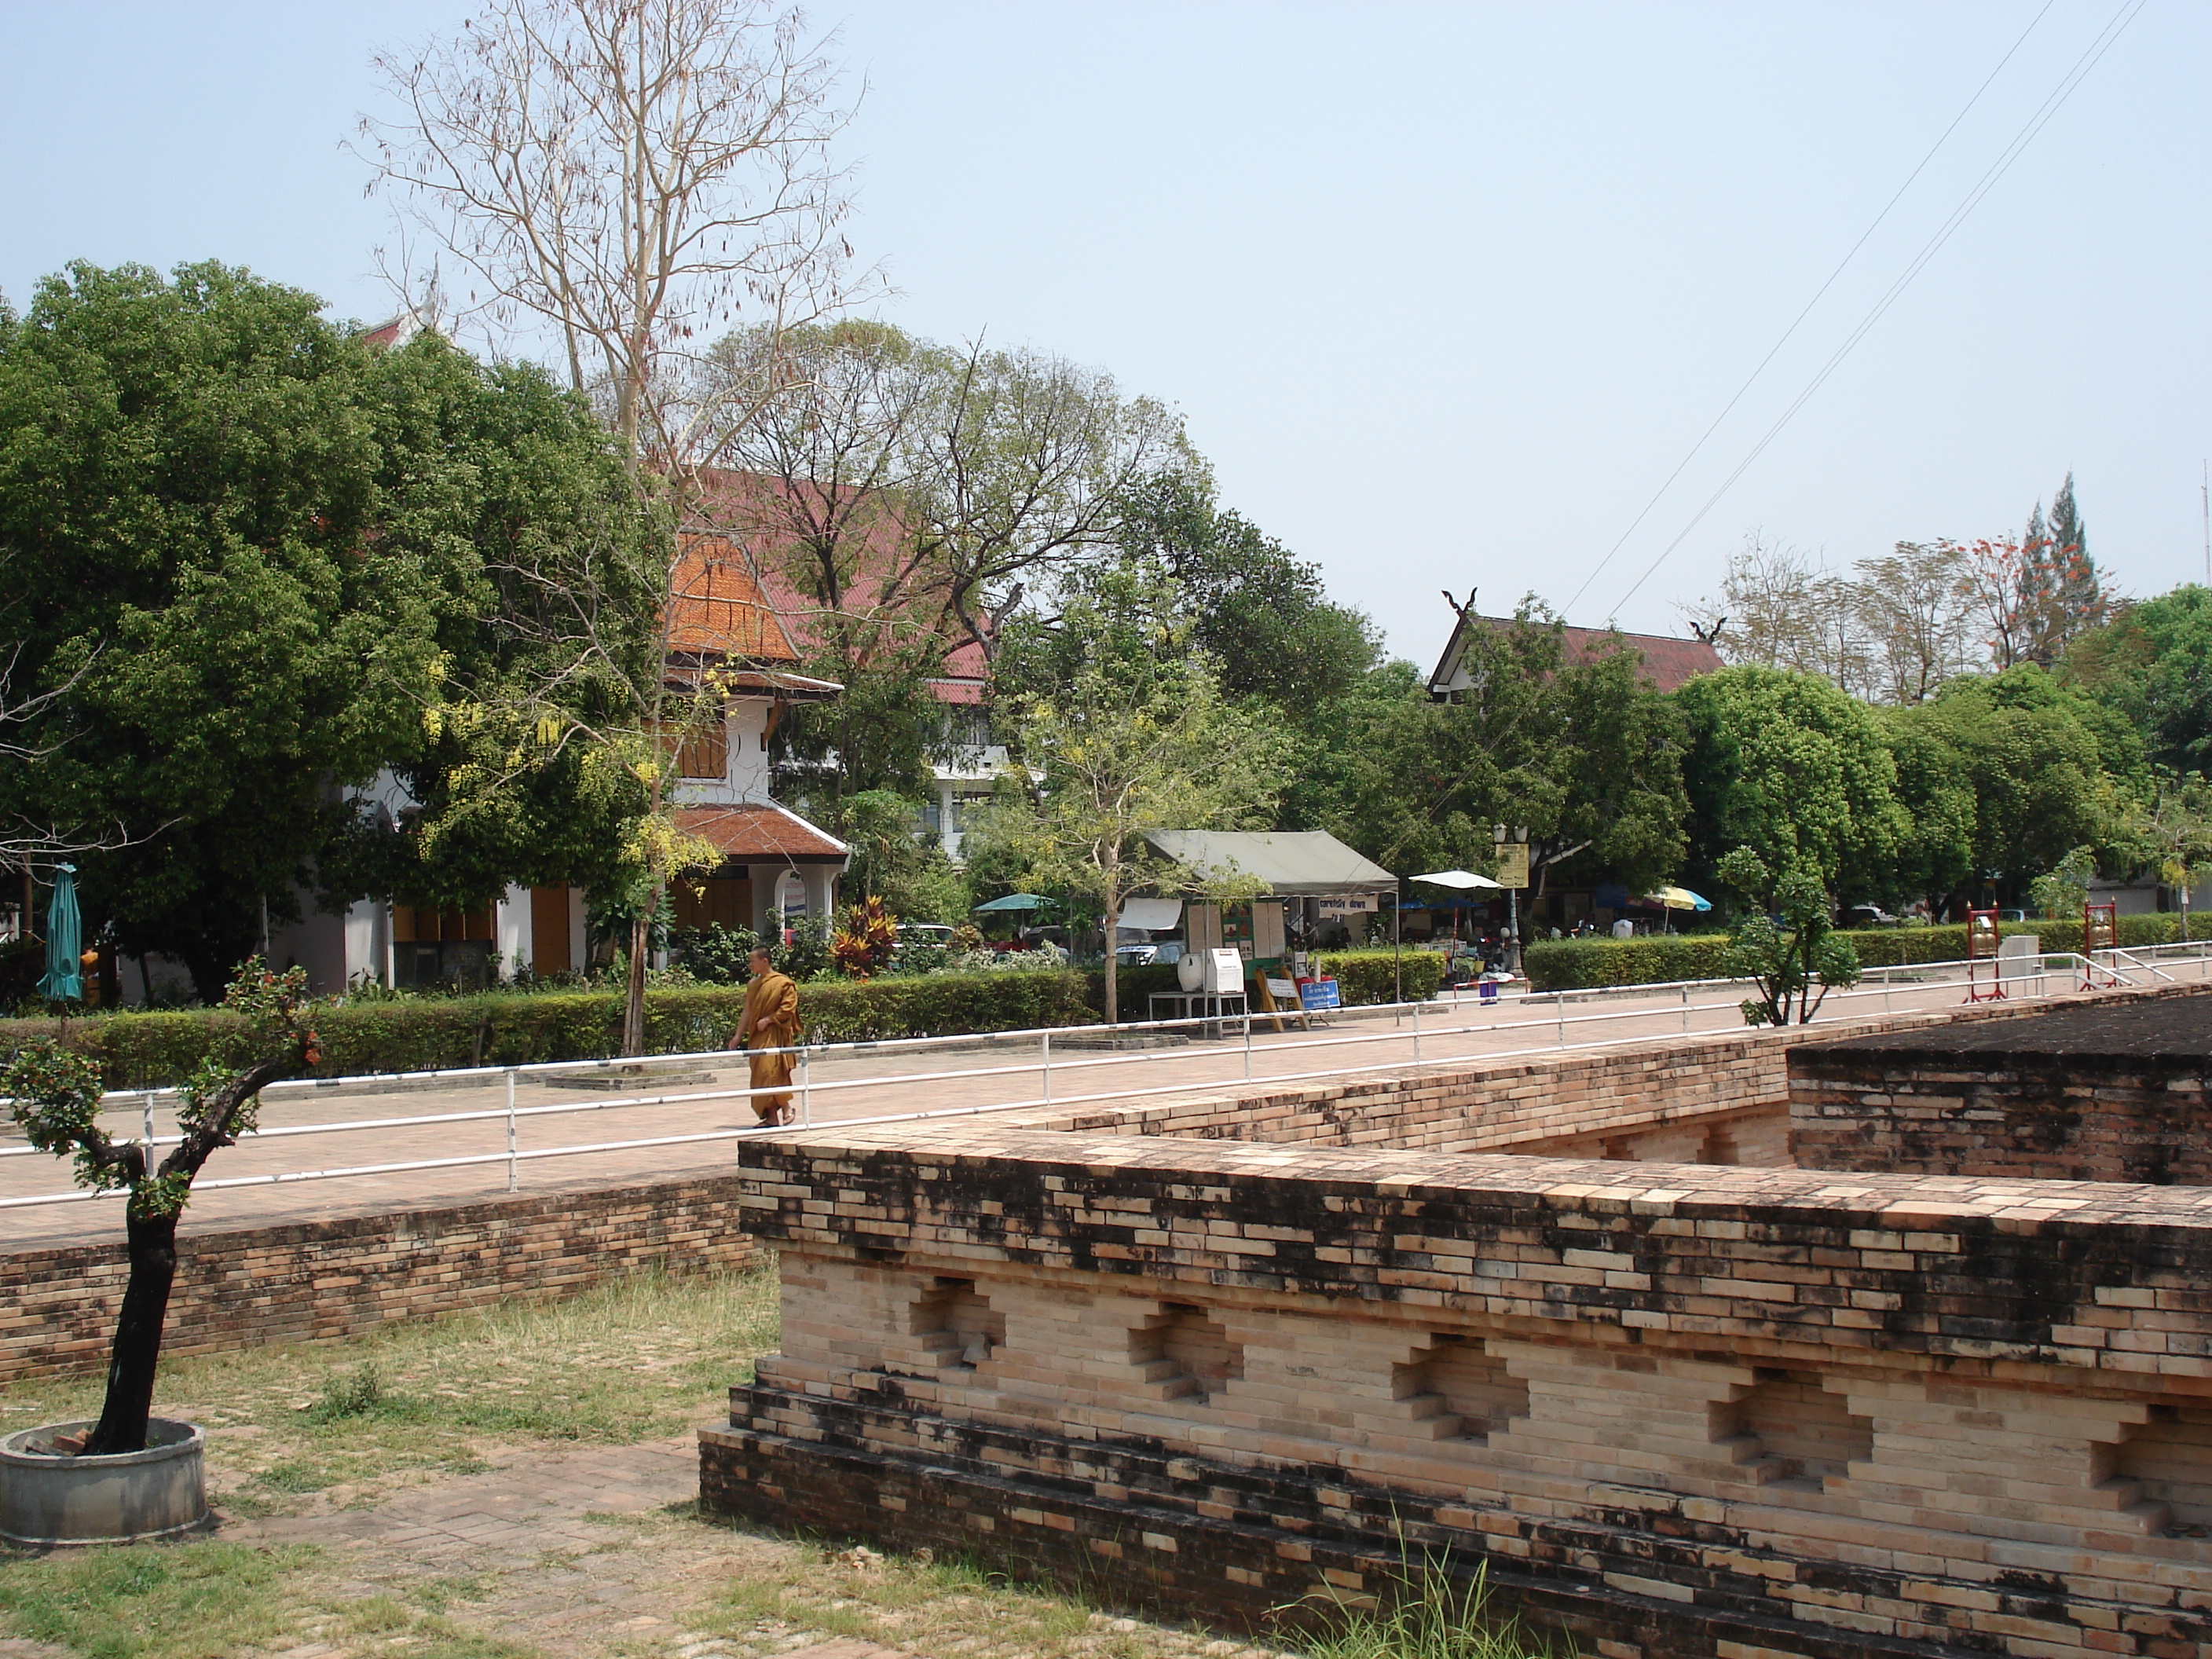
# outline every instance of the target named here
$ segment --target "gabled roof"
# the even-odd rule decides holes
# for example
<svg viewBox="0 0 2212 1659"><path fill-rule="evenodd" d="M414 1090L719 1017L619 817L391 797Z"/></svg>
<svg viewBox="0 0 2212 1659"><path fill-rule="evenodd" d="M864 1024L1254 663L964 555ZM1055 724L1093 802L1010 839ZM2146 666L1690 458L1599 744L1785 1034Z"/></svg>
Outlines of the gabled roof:
<svg viewBox="0 0 2212 1659"><path fill-rule="evenodd" d="M787 567L786 556L795 537L775 524L781 513L835 520L863 498L856 495L834 495L830 487L790 483L761 475L710 469L701 476L716 521L730 526L720 538L738 550L766 603L771 606L791 642L800 653L818 649L836 609L805 591ZM895 510L855 515L841 533L860 547L848 591L839 601L846 618L878 630L885 640L921 632L944 635L948 620L943 588L932 580L911 581L902 563L901 525ZM937 700L952 705L984 702L990 675L988 653L978 640L964 637L951 648L929 684ZM988 636L994 620L985 615L977 624Z"/></svg>
<svg viewBox="0 0 2212 1659"><path fill-rule="evenodd" d="M1245 876L1259 880L1265 893L1276 896L1319 896L1393 890L1397 878L1327 832L1236 832L1188 830L1150 831L1146 837L1162 854L1205 877Z"/></svg>
<svg viewBox="0 0 2212 1659"><path fill-rule="evenodd" d="M703 838L719 848L726 858L740 862L836 863L842 867L849 857L848 847L787 810L774 803L743 803L679 807L676 812L678 829Z"/></svg>
<svg viewBox="0 0 2212 1659"><path fill-rule="evenodd" d="M797 665L800 655L775 605L763 592L742 548L727 536L695 533L684 536L672 581L668 646L672 653L742 659L754 663Z"/></svg>
<svg viewBox="0 0 2212 1659"><path fill-rule="evenodd" d="M1567 626L1562 629L1565 661L1572 665L1618 648L1632 649L1642 654L1642 678L1661 693L1672 692L1696 676L1717 671L1725 665L1716 648L1705 641ZM1462 612L1427 684L1432 696L1442 697L1467 685L1461 672L1469 622L1496 629L1512 627L1511 618L1472 617Z"/></svg>

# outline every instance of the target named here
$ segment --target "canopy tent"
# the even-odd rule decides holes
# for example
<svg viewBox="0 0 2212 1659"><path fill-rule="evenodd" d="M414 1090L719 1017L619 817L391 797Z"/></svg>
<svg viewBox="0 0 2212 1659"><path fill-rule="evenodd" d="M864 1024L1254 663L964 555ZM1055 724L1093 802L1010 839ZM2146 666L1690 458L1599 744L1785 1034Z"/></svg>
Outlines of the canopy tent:
<svg viewBox="0 0 2212 1659"><path fill-rule="evenodd" d="M1205 878L1245 877L1259 881L1262 893L1273 897L1317 897L1353 893L1395 891L1396 878L1326 832L1233 832L1189 830L1152 831L1146 838L1162 853Z"/></svg>
<svg viewBox="0 0 2212 1659"><path fill-rule="evenodd" d="M1492 878L1462 870L1455 869L1411 877L1413 881L1461 890L1489 889L1504 890L1504 884Z"/></svg>
<svg viewBox="0 0 2212 1659"><path fill-rule="evenodd" d="M1053 907L1056 902L1046 896L1018 892L973 907L975 913L1028 912Z"/></svg>
<svg viewBox="0 0 2212 1659"><path fill-rule="evenodd" d="M1184 902L1179 898L1132 898L1125 900L1121 912L1112 924L1118 928L1136 930L1161 931L1174 928L1180 923Z"/></svg>

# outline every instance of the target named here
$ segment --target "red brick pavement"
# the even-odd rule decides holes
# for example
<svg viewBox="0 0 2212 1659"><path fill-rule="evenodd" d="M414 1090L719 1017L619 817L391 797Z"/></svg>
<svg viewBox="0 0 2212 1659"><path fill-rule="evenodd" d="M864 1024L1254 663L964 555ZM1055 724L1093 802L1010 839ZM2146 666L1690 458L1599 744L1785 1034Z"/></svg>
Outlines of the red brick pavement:
<svg viewBox="0 0 2212 1659"><path fill-rule="evenodd" d="M1569 1043L1657 1042L1690 1033L1741 1030L1737 1004L1725 990L1704 990L1687 1008L1680 993L1481 1005L1474 998L1429 1005L1414 1018L1346 1011L1312 1031L1274 1030L1261 1015L1249 1042L1235 1030L1161 1050L1104 1051L1064 1035L1054 1041L1049 1088L1054 1106L1141 1091L1193 1092L1329 1069L1373 1072L1559 1047L1562 1012ZM504 1078L478 1083L348 1084L271 1091L264 1097L264 1128L482 1112L479 1120L258 1138L217 1155L204 1180L488 1155L488 1164L194 1192L186 1231L372 1213L492 1196L507 1190ZM809 1062L806 1104L814 1122L1039 1103L1044 1090L1037 1038L836 1050ZM518 1109L562 1105L568 1112L518 1119L518 1148L526 1154L557 1147L737 1129L752 1120L744 1098L706 1097L747 1085L741 1067L714 1071L709 1080L646 1086L666 1104L612 1107L607 1096L556 1087L526 1073L515 1090ZM520 1158L515 1170L521 1191L610 1185L732 1167L736 1141L723 1139L565 1157ZM106 1238L120 1228L113 1200L0 1209L0 1249ZM1905 984L1831 1006L1837 1017L1956 1006L1956 983ZM0 1199L70 1190L64 1165L38 1155L0 1158ZM109 1113L111 1133L137 1133L140 1113ZM166 1104L156 1104L156 1134L175 1132ZM13 1128L0 1133L0 1152L25 1145Z"/></svg>

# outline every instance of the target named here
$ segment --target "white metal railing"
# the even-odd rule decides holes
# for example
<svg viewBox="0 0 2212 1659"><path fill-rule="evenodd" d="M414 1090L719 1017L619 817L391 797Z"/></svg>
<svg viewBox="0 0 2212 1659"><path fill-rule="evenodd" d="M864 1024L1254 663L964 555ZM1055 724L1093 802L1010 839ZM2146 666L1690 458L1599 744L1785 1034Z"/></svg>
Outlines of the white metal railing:
<svg viewBox="0 0 2212 1659"><path fill-rule="evenodd" d="M1649 1030L1570 1042L1569 1030L1679 1018L1680 1035L1692 1035L1693 1016L1740 1011L1741 998L1698 999L1747 987L1750 981L1707 980L1410 1002L1327 1011L1328 1017L1357 1025L1389 1022L1390 1030L1315 1031L1300 1011L1256 1012L1126 1024L813 1045L766 1052L793 1054L797 1074L790 1085L641 1093L609 1099L522 1104L515 1099L518 1081L543 1075L636 1069L646 1081L651 1069L744 1063L738 1052L727 1051L286 1080L263 1091L374 1088L374 1085L485 1082L504 1085L506 1101L496 1108L275 1126L240 1135L240 1143L491 1121L504 1123L505 1150L202 1179L196 1192L505 1164L509 1191L520 1190L520 1166L531 1161L738 1140L780 1130L763 1125L532 1148L520 1146L520 1127L527 1120L750 1099L767 1093L797 1096L799 1127L811 1127L814 1097L875 1087L1037 1076L1036 1094L1006 1101L839 1119L850 1127L1078 1106L1201 1091L1237 1079L1199 1078L1065 1092L1069 1075L1109 1073L1097 1080L1110 1086L1120 1072L1193 1057L1174 1048L1070 1056L1066 1039L1212 1030L1242 1041L1213 1054L1242 1053L1242 1080L1285 1085L1451 1059L1504 1058L1650 1039ZM2004 959L1898 965L1866 970L1861 988L1831 992L1822 1007L1881 999L1881 1012L1891 1012L1900 985L1920 991L1961 983L1966 969L1990 969L2006 995L2036 1000L2075 990L2131 985L2146 974L2172 983L2175 977L2147 957L2196 963L2198 979L2212 980L2212 941L2098 952L2096 961L2069 951ZM815 1079L814 1066L836 1058L1032 1045L1037 1056L975 1066ZM1271 1056L1391 1043L1409 1046L1411 1058L1255 1074L1255 1052ZM149 1152L182 1139L155 1132L155 1103L176 1096L173 1087L108 1091L106 1111L136 1107ZM1545 1031L1551 1041L1447 1056L1434 1054L1433 1044L1457 1036ZM73 1191L0 1198L0 1210L121 1196L120 1193ZM1634 999L1645 1006L1570 1012L1576 1001ZM1277 1038L1255 1049L1254 1026L1273 1021ZM29 1146L0 1148L0 1159L46 1155ZM1291 1020L1307 1025L1296 1037L1282 1030ZM1548 1003L1548 1015L1525 1017Z"/></svg>

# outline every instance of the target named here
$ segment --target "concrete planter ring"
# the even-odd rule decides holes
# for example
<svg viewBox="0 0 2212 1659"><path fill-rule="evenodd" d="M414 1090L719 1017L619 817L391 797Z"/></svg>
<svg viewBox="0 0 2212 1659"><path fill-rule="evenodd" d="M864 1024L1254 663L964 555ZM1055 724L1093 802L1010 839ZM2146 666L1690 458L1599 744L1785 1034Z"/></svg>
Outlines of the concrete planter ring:
<svg viewBox="0 0 2212 1659"><path fill-rule="evenodd" d="M0 1540L19 1547L40 1548L157 1540L186 1534L210 1524L204 1489L204 1435L198 1425L155 1419L149 1425L148 1447L143 1451L101 1455L71 1455L52 1449L55 1437L83 1431L89 1422L56 1424L18 1431L0 1439Z"/></svg>

